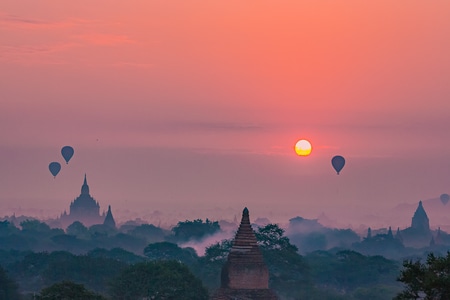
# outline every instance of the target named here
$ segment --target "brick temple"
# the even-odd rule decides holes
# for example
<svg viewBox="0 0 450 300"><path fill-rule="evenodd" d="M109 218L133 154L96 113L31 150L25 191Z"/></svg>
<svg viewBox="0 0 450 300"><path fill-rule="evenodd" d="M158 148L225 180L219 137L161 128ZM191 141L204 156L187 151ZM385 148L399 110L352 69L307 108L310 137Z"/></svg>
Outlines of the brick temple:
<svg viewBox="0 0 450 300"><path fill-rule="evenodd" d="M242 219L227 260L222 269L221 280L221 286L211 298L213 300L249 300L253 299L264 300L277 300L278 298L274 292L270 290L268 285L269 279L269 273L267 267L264 262L262 254L257 243L256 237L250 223L249 212L246 207L243 211Z"/></svg>

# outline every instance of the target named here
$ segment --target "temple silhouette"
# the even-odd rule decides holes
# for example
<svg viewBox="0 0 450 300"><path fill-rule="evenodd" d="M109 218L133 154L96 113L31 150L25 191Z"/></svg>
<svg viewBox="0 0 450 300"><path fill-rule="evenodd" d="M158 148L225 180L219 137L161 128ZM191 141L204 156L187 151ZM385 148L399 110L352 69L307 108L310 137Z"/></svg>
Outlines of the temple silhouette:
<svg viewBox="0 0 450 300"><path fill-rule="evenodd" d="M429 245L433 239L432 232L429 225L429 219L421 201L420 200L418 206L412 218L411 226L401 231L402 240L405 246L419 248L424 247Z"/></svg>
<svg viewBox="0 0 450 300"><path fill-rule="evenodd" d="M430 231L429 220L424 208L423 207L422 201L419 201L419 204L412 218L411 227L417 231L424 233L428 233Z"/></svg>
<svg viewBox="0 0 450 300"><path fill-rule="evenodd" d="M368 228L367 235L356 250L363 252L361 253L373 255L378 254L391 256L395 256L395 253L400 253L405 251L405 247L420 248L437 245L440 245L444 243L440 227L435 234L430 228L429 219L423 205L422 201L419 201L418 205L412 217L411 226L402 230L398 227L394 236L390 226L387 233L380 233L373 235L370 227Z"/></svg>
<svg viewBox="0 0 450 300"><path fill-rule="evenodd" d="M69 214L68 215L66 211L60 216L59 221L64 228L76 221L80 222L84 225L88 227L97 224L103 224L115 228L115 222L111 211L111 207L109 205L107 215L104 211L101 215L100 212L100 206L98 202L90 194L89 186L87 183L87 178L85 173L83 184L81 188L81 194L75 199L71 202Z"/></svg>
<svg viewBox="0 0 450 300"><path fill-rule="evenodd" d="M278 298L274 292L269 289L269 273L258 245L255 234L251 226L249 216L249 210L245 208L242 215L242 219L227 260L222 269L221 278L221 286L210 299L215 300L249 300L253 299L264 300L277 300Z"/></svg>

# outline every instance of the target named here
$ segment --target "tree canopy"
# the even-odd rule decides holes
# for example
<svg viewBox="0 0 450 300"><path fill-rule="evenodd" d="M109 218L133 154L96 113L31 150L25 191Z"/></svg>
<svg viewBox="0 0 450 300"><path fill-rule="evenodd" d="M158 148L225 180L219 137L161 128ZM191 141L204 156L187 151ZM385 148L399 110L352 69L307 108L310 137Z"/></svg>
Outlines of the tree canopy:
<svg viewBox="0 0 450 300"><path fill-rule="evenodd" d="M186 264L191 266L197 262L198 256L193 248L181 248L176 244L168 242L160 242L158 243L153 243L148 245L144 250L144 255L153 260L175 260Z"/></svg>
<svg viewBox="0 0 450 300"><path fill-rule="evenodd" d="M171 300L181 299L190 300L204 300L208 299L208 293L200 280L193 275L185 265L176 261L152 261L134 264L122 271L119 276L112 281L110 292L111 299L130 300L138 299Z"/></svg>
<svg viewBox="0 0 450 300"><path fill-rule="evenodd" d="M403 269L398 279L406 285L404 290L396 296L396 300L418 299L433 300L445 300L450 299L450 252L447 252L447 256L435 256L432 252L428 255L425 263L423 263L419 260L415 261L409 260L404 261L403 265Z"/></svg>
<svg viewBox="0 0 450 300"><path fill-rule="evenodd" d="M0 299L3 300L15 300L20 299L20 295L18 291L18 288L15 282L10 278L9 277L4 269L0 266Z"/></svg>
<svg viewBox="0 0 450 300"><path fill-rule="evenodd" d="M11 274L17 281L17 282L23 290L36 292L42 289L42 286L48 286L64 280L83 284L88 288L97 292L105 293L107 289L107 283L123 269L127 267L127 264L118 260L105 257L96 257L88 255L74 255L68 252L62 251L57 251L50 253L28 253L22 260L15 263L10 266Z"/></svg>
<svg viewBox="0 0 450 300"><path fill-rule="evenodd" d="M220 224L216 221L213 222L208 219L206 219L204 223L202 219L197 219L192 221L187 220L183 222L179 222L172 230L173 233L176 240L181 242L191 240L199 240L207 235L211 235L219 231L220 231Z"/></svg>
<svg viewBox="0 0 450 300"><path fill-rule="evenodd" d="M107 300L102 296L93 292L88 290L81 284L77 284L70 281L61 281L63 282L56 283L48 287L43 289L40 294L35 296L35 300Z"/></svg>

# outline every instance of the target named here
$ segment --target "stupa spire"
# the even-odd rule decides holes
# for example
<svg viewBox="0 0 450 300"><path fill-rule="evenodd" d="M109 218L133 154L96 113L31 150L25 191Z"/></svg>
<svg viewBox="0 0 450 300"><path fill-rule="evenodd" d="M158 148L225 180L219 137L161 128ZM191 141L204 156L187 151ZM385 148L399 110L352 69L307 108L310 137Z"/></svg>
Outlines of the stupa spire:
<svg viewBox="0 0 450 300"><path fill-rule="evenodd" d="M85 172L84 180L81 190L81 194L84 195L89 195L89 187L87 183L87 179L86 174Z"/></svg>
<svg viewBox="0 0 450 300"><path fill-rule="evenodd" d="M111 207L109 204L108 208L108 212L107 213L103 224L110 227L115 228L116 226L116 224L111 211Z"/></svg>
<svg viewBox="0 0 450 300"><path fill-rule="evenodd" d="M249 211L247 208L244 208L240 225L235 237L228 259L230 263L231 262L247 261L250 259L254 262L263 263L263 258L259 248L255 234L250 224Z"/></svg>

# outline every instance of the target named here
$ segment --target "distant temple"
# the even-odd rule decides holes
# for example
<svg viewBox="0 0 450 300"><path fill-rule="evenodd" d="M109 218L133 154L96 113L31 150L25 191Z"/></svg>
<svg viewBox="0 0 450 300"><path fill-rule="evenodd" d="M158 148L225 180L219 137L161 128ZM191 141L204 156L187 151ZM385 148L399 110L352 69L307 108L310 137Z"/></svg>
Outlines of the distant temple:
<svg viewBox="0 0 450 300"><path fill-rule="evenodd" d="M432 238L432 234L429 223L429 219L421 201L420 200L418 206L412 218L411 226L401 231L402 241L406 247L410 247L419 248L429 246L431 242Z"/></svg>
<svg viewBox="0 0 450 300"><path fill-rule="evenodd" d="M222 269L221 280L221 288L212 296L211 300L249 300L253 299L264 300L276 300L278 299L274 292L270 290L268 285L269 279L269 273L267 267L264 262L262 254L257 243L255 234L250 224L249 215L249 210L245 208L242 215L242 219L227 260Z"/></svg>
<svg viewBox="0 0 450 300"><path fill-rule="evenodd" d="M100 215L100 207L98 202L90 195L89 188L87 181L86 175L85 175L83 184L81 188L81 193L70 205L70 211L68 215L65 210L60 216L59 220L61 224L64 228L76 221L80 221L84 225L88 227L95 224L104 224L111 227L115 227L115 222L111 212L111 208L109 205L108 213Z"/></svg>
<svg viewBox="0 0 450 300"><path fill-rule="evenodd" d="M430 231L429 222L428 216L427 215L423 207L422 202L423 201L420 201L417 209L416 210L412 219L411 228L426 233Z"/></svg>
<svg viewBox="0 0 450 300"><path fill-rule="evenodd" d="M116 224L114 219L112 215L111 208L110 204L108 207L108 211L104 220L103 224L109 227L114 228L116 227Z"/></svg>

